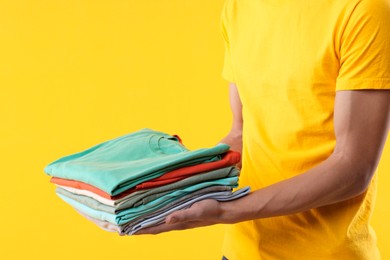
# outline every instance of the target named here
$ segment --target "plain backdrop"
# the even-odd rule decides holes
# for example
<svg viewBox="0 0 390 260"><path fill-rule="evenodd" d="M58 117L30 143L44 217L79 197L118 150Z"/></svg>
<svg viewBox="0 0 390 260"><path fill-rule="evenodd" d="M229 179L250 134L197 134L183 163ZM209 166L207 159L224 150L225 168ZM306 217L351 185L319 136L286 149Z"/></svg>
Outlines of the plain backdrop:
<svg viewBox="0 0 390 260"><path fill-rule="evenodd" d="M55 195L53 186L43 171L44 166L59 157L86 149L93 145L146 127L180 136L187 147L191 149L214 146L228 131L231 123L227 83L221 77L224 47L219 28L220 11L224 0L144 0L140 1L96 0L0 0L0 136L1 170L0 259L7 259L120 259L158 259L215 260L221 258L220 250L224 229L222 225L153 236L138 236L122 237L102 230L82 217ZM390 210L387 202L390 198L390 146L388 142L379 167L379 189L376 207L372 222L377 231L378 241L384 259L390 258L390 248L386 245L390 238Z"/></svg>

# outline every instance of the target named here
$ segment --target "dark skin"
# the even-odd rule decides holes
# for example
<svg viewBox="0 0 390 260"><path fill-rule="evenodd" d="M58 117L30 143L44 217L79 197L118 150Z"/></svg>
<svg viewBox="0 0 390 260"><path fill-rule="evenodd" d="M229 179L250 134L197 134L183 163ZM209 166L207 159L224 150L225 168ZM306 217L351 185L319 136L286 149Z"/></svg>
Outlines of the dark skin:
<svg viewBox="0 0 390 260"><path fill-rule="evenodd" d="M188 229L222 223L227 224L267 217L286 215L306 211L310 209L332 204L352 198L361 194L366 190L373 176L382 153L383 147L389 132L390 120L390 90L355 90L351 91L337 91L334 110L334 122L336 141L336 146L333 153L324 161L306 172L294 177L274 184L265 188L257 190L242 198L228 202L220 202L213 200L204 200L193 204L190 208L174 212L168 216L164 224L140 230L137 234L156 234L167 231ZM229 144L233 149L240 150L242 146L241 140L242 126L241 102L235 85L230 84L230 99L233 116L233 123L231 131L222 141Z"/></svg>

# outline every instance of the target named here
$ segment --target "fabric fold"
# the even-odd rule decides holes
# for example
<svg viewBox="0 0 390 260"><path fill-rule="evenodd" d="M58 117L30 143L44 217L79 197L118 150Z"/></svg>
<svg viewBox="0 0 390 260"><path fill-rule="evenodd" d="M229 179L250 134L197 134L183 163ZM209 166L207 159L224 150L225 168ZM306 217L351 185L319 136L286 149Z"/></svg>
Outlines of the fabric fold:
<svg viewBox="0 0 390 260"><path fill-rule="evenodd" d="M225 144L219 144L211 148L204 148L191 151L181 144L176 137L148 129L144 129L134 133L123 136L113 140L107 141L81 152L61 158L51 163L45 168L45 172L50 176L71 180L76 180L93 186L113 196L117 195L141 183L158 177L170 171L187 166L216 161L221 159L222 154L227 152L230 147Z"/></svg>

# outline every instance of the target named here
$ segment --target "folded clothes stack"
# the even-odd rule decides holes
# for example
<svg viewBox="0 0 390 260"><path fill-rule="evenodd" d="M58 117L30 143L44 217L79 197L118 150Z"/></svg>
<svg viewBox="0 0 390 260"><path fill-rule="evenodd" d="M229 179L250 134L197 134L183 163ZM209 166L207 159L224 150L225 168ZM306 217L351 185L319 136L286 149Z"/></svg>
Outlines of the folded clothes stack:
<svg viewBox="0 0 390 260"><path fill-rule="evenodd" d="M187 149L181 142L179 137L148 129L143 129L94 146L84 151L61 158L51 163L45 167L45 172L52 177L51 182L57 185L56 191L57 195L83 215L105 230L117 232L122 235L131 235L143 228L163 223L167 215L174 211L190 207L195 202L206 199L214 199L220 201L226 201L233 200L248 194L250 189L246 187L233 192L233 188L237 188L239 171L234 165L240 161L240 153L231 151L229 146L225 144L219 144L213 147L194 150Z"/></svg>

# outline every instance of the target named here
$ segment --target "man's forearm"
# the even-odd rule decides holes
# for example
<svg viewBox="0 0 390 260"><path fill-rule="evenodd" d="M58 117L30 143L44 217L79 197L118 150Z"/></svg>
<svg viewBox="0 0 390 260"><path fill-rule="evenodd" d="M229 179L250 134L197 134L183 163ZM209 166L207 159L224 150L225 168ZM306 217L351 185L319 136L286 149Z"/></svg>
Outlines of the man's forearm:
<svg viewBox="0 0 390 260"><path fill-rule="evenodd" d="M309 210L309 209L336 203L357 196L366 190L372 173L372 167L366 166L362 163L354 163L342 155L333 154L324 162L305 173L253 192L249 195L239 200L230 202L221 203L221 217L225 223L233 223L248 220L275 216L286 215ZM368 176L366 179L359 176Z"/></svg>

